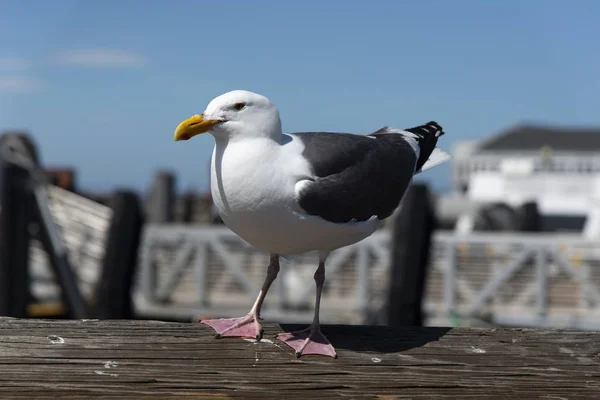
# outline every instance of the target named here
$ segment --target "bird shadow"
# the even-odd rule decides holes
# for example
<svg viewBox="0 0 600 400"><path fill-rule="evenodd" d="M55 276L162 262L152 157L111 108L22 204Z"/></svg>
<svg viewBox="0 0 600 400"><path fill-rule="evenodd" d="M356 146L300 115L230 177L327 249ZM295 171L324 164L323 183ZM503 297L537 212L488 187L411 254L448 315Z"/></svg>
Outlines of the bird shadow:
<svg viewBox="0 0 600 400"><path fill-rule="evenodd" d="M342 349L359 352L396 353L423 346L431 342L438 341L453 328L445 327L401 327L379 326L347 325L321 325L322 332L336 349ZM307 325L289 324L281 324L280 327L285 332L293 332L302 330L307 328Z"/></svg>

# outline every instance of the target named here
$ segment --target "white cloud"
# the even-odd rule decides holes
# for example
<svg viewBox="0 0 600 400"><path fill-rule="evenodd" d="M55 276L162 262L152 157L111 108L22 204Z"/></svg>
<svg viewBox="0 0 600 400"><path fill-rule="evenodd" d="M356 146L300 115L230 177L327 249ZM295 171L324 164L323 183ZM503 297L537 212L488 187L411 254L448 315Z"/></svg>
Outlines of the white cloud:
<svg viewBox="0 0 600 400"><path fill-rule="evenodd" d="M141 55L126 51L114 49L81 49L77 50L67 50L59 52L55 58L56 62L62 65L104 68L131 68L142 67L148 63L148 59Z"/></svg>
<svg viewBox="0 0 600 400"><path fill-rule="evenodd" d="M0 71L19 71L28 69L31 67L31 63L25 59L13 57L0 57Z"/></svg>
<svg viewBox="0 0 600 400"><path fill-rule="evenodd" d="M0 93L8 93L27 94L31 93L38 92L45 89L47 85L43 80L37 78L27 77L12 77L0 76Z"/></svg>

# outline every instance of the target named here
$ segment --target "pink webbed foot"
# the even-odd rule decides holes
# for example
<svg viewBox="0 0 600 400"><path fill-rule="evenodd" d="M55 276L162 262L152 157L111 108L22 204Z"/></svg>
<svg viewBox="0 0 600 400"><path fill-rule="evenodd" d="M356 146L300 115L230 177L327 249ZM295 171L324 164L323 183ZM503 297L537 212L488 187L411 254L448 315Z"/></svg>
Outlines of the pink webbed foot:
<svg viewBox="0 0 600 400"><path fill-rule="evenodd" d="M310 328L301 331L277 334L277 339L282 341L294 349L297 357L308 354L329 356L337 359L336 351L329 341L321 332L318 328L314 330Z"/></svg>
<svg viewBox="0 0 600 400"><path fill-rule="evenodd" d="M200 322L212 327L216 331L215 338L228 337L241 337L254 338L259 341L262 338L263 330L261 325L258 320L257 315L250 314L239 318L217 319L201 320Z"/></svg>

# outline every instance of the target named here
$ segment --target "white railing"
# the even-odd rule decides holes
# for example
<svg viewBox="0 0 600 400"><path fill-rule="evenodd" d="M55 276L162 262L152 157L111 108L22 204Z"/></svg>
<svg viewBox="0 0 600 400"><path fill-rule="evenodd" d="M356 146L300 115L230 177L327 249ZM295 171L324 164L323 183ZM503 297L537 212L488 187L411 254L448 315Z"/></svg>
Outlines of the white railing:
<svg viewBox="0 0 600 400"><path fill-rule="evenodd" d="M252 248L224 226L206 227L153 225L146 228L140 257L139 276L135 299L138 314L150 316L188 318L198 315L231 316L247 312L255 298L265 277L268 255ZM356 245L338 250L331 255L327 264L327 280L322 299L322 321L357 323L364 320L382 307L385 301L385 293L380 290L372 291L370 287L373 282L386 280L389 274L389 251L384 244L390 240L385 232L380 232ZM313 278L318 262L316 254L306 254L290 260L283 259L281 271L265 302L263 317L291 321L306 321L312 318L315 289Z"/></svg>
<svg viewBox="0 0 600 400"><path fill-rule="evenodd" d="M427 281L426 308L432 323L469 323L473 318L496 324L524 326L547 326L598 329L600 325L600 242L589 240L573 235L509 234L485 234L479 233L461 237L449 232L440 232L435 236L431 270Z"/></svg>
<svg viewBox="0 0 600 400"><path fill-rule="evenodd" d="M437 232L434 237L424 305L430 324L491 324L563 326L586 328L600 327L600 255L597 242L583 240L578 236L521 234L479 234L460 237L450 232ZM247 311L257 293L266 272L267 255L252 249L225 227L173 226L148 226L143 243L139 270L140 278L136 294L137 311L142 315L187 318L194 316L233 316ZM390 231L381 230L366 240L332 253L327 265L327 282L322 302L323 320L332 323L362 323L380 320L387 296L390 273ZM314 292L313 273L318 261L314 255L304 255L290 261L284 261L280 275L267 299L264 315L268 318L301 322L311 321Z"/></svg>

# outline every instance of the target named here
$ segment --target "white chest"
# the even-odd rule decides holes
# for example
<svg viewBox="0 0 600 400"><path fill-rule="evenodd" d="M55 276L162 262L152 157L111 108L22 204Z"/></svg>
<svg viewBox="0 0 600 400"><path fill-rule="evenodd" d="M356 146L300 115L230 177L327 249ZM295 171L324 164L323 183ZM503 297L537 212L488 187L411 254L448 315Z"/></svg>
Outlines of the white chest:
<svg viewBox="0 0 600 400"><path fill-rule="evenodd" d="M216 146L212 156L211 169L211 190L214 203L225 223L244 238L253 232L270 229L285 215L297 210L295 195L295 185L298 180L305 179L309 173L308 165L299 155L298 151L292 152L290 145L298 145L289 143L284 147L270 141L258 139L251 141L247 140L242 143L231 143L226 146Z"/></svg>
<svg viewBox="0 0 600 400"><path fill-rule="evenodd" d="M230 144L225 147L216 146L213 152L211 164L211 190L214 203L223 217L244 213L254 213L290 202L290 193L293 193L295 181L286 174L286 165L280 165L281 151L279 147L267 141L256 140L255 143L248 141L238 144Z"/></svg>

